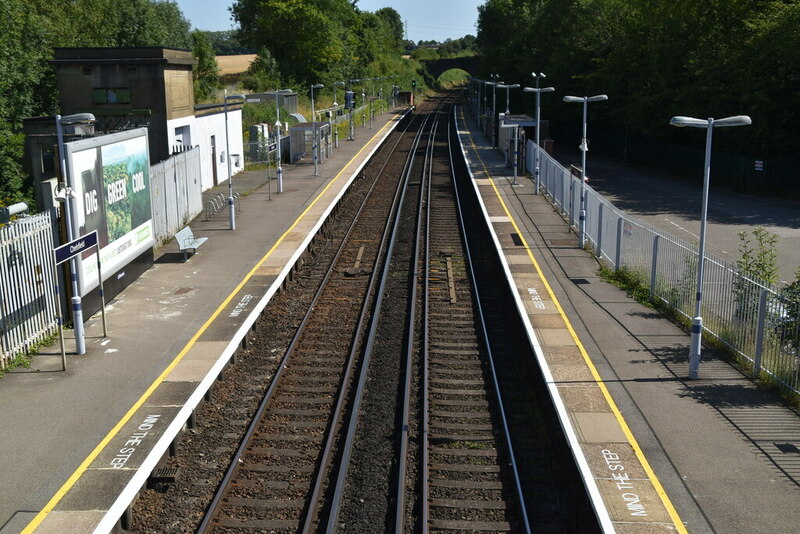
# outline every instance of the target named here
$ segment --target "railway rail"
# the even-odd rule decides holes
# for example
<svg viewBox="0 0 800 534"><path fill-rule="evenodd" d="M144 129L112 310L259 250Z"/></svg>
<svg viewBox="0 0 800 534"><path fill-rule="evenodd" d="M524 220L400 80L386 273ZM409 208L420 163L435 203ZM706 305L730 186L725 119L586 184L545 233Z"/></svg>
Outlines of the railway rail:
<svg viewBox="0 0 800 534"><path fill-rule="evenodd" d="M201 466L229 465L201 483L214 492L191 489L191 508L182 531L205 532L530 532L530 509L540 521L543 509L550 517L535 530L555 532L564 513L551 495L526 503L523 494L539 488L538 482L519 472L511 441L516 433L529 445L533 436L524 422L509 423L504 412L504 386L514 380L495 371L493 350L514 352L503 329L509 326L495 306L486 319L464 219L459 203L457 183L464 164L453 161L458 149L452 133L452 108L458 93L430 99L375 157L348 197L333 229L325 227L317 251L297 276L307 296L287 300L285 345L281 348L281 329L272 324L257 327L262 340L247 349L251 356L280 350L281 358L269 357L275 374L264 376L263 398L251 408L236 408L237 419L248 413L243 431L222 433L238 443L229 455L221 451L212 462L198 446ZM242 371L242 380L254 378Z"/></svg>

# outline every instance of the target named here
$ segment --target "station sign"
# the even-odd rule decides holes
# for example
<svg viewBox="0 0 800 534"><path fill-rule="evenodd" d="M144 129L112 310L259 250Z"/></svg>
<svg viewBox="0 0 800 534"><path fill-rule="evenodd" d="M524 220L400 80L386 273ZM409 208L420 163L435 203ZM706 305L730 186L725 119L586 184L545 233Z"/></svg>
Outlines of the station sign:
<svg viewBox="0 0 800 534"><path fill-rule="evenodd" d="M96 230L90 233L58 247L54 249L56 266L72 258L97 245L98 243L98 235Z"/></svg>

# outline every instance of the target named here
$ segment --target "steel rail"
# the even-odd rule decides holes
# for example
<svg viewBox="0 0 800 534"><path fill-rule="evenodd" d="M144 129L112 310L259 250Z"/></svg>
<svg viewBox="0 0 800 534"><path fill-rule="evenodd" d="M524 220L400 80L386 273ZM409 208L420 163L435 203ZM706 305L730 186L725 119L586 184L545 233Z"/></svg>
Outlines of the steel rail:
<svg viewBox="0 0 800 534"><path fill-rule="evenodd" d="M391 156L402 138L402 133L390 152L390 156L386 159L377 173L354 217L336 253L307 310L273 376L269 386L263 397L255 414L247 428L226 472L220 483L201 523L197 530L197 534L202 534L208 532L223 500L227 493L231 481L238 470L240 461L264 414L268 408L279 385L283 374L313 312L327 284L334 272L334 267L348 244L348 239L356 227L360 217L386 166ZM364 308L369 297L372 287L366 293ZM411 124L409 123L403 133L407 132Z"/></svg>
<svg viewBox="0 0 800 534"><path fill-rule="evenodd" d="M363 398L364 390L376 332L390 267L402 210L397 209L393 223L391 238L384 263L373 313L370 319L370 327L364 352L361 371L356 390L345 442L343 446L340 464L326 529L327 533L332 534L336 531L339 514L341 510L347 474L354 442L361 402ZM425 127L430 119L430 115L426 115L425 122L418 133L411 151L408 156L406 168L403 174L403 191L399 206L402 206L417 150Z"/></svg>
<svg viewBox="0 0 800 534"><path fill-rule="evenodd" d="M464 219L458 192L457 181L453 159L453 146L451 142L451 136L452 128L448 127L448 147L451 169L451 179L453 183L457 212L464 245L467 268L475 296L475 301L478 311L481 331L486 350L501 421L511 468L514 478L516 493L521 519L526 533L530 533L531 531L520 478L502 398L499 382L496 371L487 327L481 303L480 292L473 266L469 243L465 230Z"/></svg>
<svg viewBox="0 0 800 534"><path fill-rule="evenodd" d="M368 305L379 275L377 267L371 274L357 327L353 335L347 366L346 377L337 400L335 411L335 421L331 422L325 447L317 473L303 528L303 533L307 534L311 532L318 515L321 502L321 497L325 484L333 451L338 434L334 432L346 408L348 385L352 378L352 371L358 358L358 340L362 337L363 328L368 312ZM387 223L393 213L399 213L405 188L402 180L399 180L393 199L392 206L387 217ZM390 224L386 224L381 238L381 242L377 256L378 260L382 257L389 258L391 247L384 253L389 235ZM399 138L378 175L380 176L399 143ZM378 291L380 295L383 291L384 278L381 278L381 283ZM362 360L361 365L364 369L366 365ZM410 123L405 132L410 128ZM388 263L388 258L383 261Z"/></svg>
<svg viewBox="0 0 800 534"><path fill-rule="evenodd" d="M431 178L433 166L433 155L440 117L437 111L432 127L423 165L419 196L419 208L417 216L413 256L413 271L411 281L408 324L412 326L407 331L405 346L406 360L400 442L395 513L395 533L400 534L405 531L406 501L405 495L407 483L406 478L410 417L410 402L412 389L415 333L418 285L421 252L427 269L429 258L429 231ZM423 223L425 230L425 248L421 247ZM426 310L424 306L421 311L423 316L422 320L424 325ZM427 287L423 285L425 296L427 296ZM445 101L441 107L445 108ZM425 274L427 280L427 270Z"/></svg>

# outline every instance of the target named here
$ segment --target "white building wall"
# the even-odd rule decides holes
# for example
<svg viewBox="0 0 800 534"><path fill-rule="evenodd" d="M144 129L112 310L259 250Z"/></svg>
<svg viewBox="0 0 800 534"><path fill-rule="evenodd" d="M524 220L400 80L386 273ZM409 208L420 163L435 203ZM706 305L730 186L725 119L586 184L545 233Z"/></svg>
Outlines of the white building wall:
<svg viewBox="0 0 800 534"><path fill-rule="evenodd" d="M221 184L227 181L227 159L228 151L226 147L225 113L220 112L199 117L193 116L167 121L169 147L176 146L176 129L181 129L185 126L189 126L189 144L200 147L201 175L202 191L214 187L214 168L216 168L217 183ZM240 157L231 161L231 173L234 175L244 169L242 122L242 114L241 109L228 110L228 128L230 153ZM212 135L215 141L215 159L212 153Z"/></svg>

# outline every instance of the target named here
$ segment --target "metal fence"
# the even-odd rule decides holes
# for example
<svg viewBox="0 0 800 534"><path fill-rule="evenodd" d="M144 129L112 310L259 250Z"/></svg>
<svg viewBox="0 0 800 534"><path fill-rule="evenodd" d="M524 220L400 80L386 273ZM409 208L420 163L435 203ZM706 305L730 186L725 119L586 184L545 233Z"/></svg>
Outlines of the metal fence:
<svg viewBox="0 0 800 534"><path fill-rule="evenodd" d="M702 314L704 331L752 364L753 377L768 377L780 387L800 394L800 303L787 297L785 288L775 287L742 274L735 265L707 253L705 257ZM616 269L624 269L650 289L650 297L660 301L688 320L694 315L698 254L698 247L627 215L586 184L586 239L595 254ZM542 189L572 227L577 224L580 206L580 179L541 150L540 178ZM535 144L529 141L527 168L534 169Z"/></svg>
<svg viewBox="0 0 800 534"><path fill-rule="evenodd" d="M150 167L151 201L155 240L162 242L171 237L203 210L202 198L200 148L195 148L175 155Z"/></svg>
<svg viewBox="0 0 800 534"><path fill-rule="evenodd" d="M16 355L26 352L34 345L57 331L57 304L54 292L56 272L54 265L53 251L54 245L53 232L55 215L54 210L18 219L0 228L0 330L1 336L0 369L5 368Z"/></svg>

